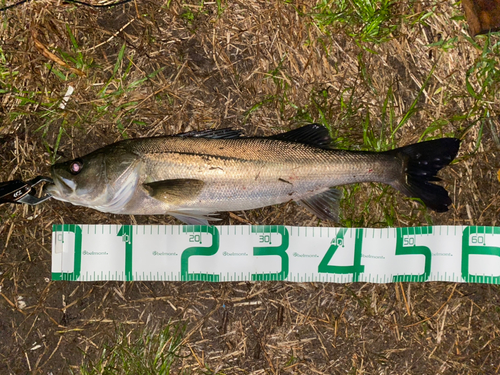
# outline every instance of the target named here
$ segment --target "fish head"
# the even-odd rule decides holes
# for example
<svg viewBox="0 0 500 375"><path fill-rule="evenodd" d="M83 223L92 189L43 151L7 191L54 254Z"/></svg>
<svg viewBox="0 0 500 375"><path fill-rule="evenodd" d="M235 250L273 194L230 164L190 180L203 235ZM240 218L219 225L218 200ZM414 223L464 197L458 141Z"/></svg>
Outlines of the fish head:
<svg viewBox="0 0 500 375"><path fill-rule="evenodd" d="M132 196L139 179L136 167L138 163L137 157L120 148L103 148L80 158L55 164L51 168L52 184L45 185L44 192L59 200L69 202L75 205L90 207L105 212L119 212Z"/></svg>

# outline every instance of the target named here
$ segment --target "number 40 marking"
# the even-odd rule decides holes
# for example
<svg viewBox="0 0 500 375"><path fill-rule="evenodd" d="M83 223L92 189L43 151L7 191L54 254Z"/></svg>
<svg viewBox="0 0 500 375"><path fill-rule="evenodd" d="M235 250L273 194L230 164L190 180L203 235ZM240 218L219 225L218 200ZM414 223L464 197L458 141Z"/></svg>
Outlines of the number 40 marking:
<svg viewBox="0 0 500 375"><path fill-rule="evenodd" d="M339 247L343 247L344 241L344 236L348 229L342 228L344 229L340 229L335 239L331 243L330 247L323 258L318 267L318 273L343 274L353 274L353 282L359 281L360 274L364 272L365 266L361 264L362 249L363 229L356 229L355 244L353 264L349 266L328 265L329 263Z"/></svg>

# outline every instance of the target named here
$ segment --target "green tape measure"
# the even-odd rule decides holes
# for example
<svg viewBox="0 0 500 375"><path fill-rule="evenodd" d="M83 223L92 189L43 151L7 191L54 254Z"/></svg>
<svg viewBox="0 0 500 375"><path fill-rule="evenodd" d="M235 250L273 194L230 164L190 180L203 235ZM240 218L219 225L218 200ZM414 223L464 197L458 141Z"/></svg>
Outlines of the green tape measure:
<svg viewBox="0 0 500 375"><path fill-rule="evenodd" d="M90 281L111 280L211 281L209 282L283 280L295 282L332 282L336 283L359 282L385 283L403 281L421 282L430 281L469 282L500 284L500 227L444 226L375 229L369 228L341 228L274 226L212 226L110 225L54 225L52 241L52 280Z"/></svg>

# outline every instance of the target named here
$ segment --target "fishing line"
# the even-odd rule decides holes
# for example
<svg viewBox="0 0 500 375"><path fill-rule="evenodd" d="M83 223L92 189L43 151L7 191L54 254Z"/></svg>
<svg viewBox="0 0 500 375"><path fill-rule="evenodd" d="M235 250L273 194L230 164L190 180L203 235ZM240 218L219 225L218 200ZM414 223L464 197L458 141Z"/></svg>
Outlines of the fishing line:
<svg viewBox="0 0 500 375"><path fill-rule="evenodd" d="M95 8L106 8L120 5L125 4L132 1L133 0L122 0L114 3L106 4L92 4L84 2L77 0L64 0L62 4L70 4L72 3ZM23 4L32 1L30 0L22 0L18 2L1 8L0 7L0 12L1 12L14 8Z"/></svg>

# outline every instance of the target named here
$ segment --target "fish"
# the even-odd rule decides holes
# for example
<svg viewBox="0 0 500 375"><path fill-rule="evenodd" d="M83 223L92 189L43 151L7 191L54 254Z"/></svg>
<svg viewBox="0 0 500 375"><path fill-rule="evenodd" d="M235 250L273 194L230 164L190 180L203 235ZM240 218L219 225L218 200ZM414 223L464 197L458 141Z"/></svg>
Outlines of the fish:
<svg viewBox="0 0 500 375"><path fill-rule="evenodd" d="M54 164L51 168L52 184L45 184L44 191L55 199L113 214L152 215L170 215L188 224L197 225L208 225L210 221L221 220L216 216L219 212L248 210L285 203L292 200L307 208L321 220L339 221L339 203L342 194L338 186L356 183L373 182L388 184L408 197L417 198L430 209L439 212L447 211L452 202L445 188L436 184L438 171L451 163L459 151L460 140L455 138L443 138L413 144L382 152L334 150L328 128L318 124L311 124L283 133L265 137L243 137L241 131L228 128L216 130L196 131L169 136L127 139L108 145L76 159Z"/></svg>

